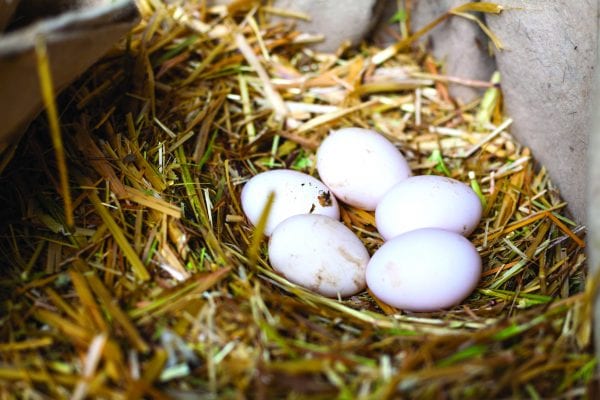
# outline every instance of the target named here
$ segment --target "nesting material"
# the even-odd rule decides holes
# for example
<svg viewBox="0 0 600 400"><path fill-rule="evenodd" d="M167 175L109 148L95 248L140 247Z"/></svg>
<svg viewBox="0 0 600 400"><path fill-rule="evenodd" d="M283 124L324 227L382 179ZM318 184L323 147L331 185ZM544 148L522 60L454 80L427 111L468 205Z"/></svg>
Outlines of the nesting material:
<svg viewBox="0 0 600 400"><path fill-rule="evenodd" d="M2 225L0 245L0 393L9 399L15 393L56 398L180 398L184 396L232 398L552 398L584 396L592 382L595 360L590 346L592 284L586 287L583 227L573 223L543 167L535 170L531 153L510 137L510 119L503 114L499 88L488 84L487 101L461 105L449 99L446 82L461 80L441 75L441 66L412 44L412 36L385 50L369 46L328 54L315 53L305 46L312 38L295 31L291 24L268 24L268 14L274 12L247 0L208 9L205 2L138 1L144 19L131 35L79 79L56 103L62 132L70 191L63 190L45 116L38 117L19 144L2 152ZM240 199L243 184L262 171L289 168L316 176L315 150L330 130L351 126L378 130L404 154L415 175L436 174L468 183L484 199L483 219L469 238L482 258L482 275L473 294L457 306L443 312L413 313L395 309L364 290L344 300L318 295L289 282L269 266L264 214L255 227L243 215ZM341 221L357 235L371 254L382 245L373 213L340 203ZM69 192L70 208L63 207Z"/></svg>

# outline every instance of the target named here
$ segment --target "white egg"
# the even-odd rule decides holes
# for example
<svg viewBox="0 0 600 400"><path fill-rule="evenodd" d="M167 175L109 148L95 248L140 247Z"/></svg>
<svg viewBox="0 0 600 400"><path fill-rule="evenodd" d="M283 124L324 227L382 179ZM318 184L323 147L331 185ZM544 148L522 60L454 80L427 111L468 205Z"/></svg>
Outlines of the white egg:
<svg viewBox="0 0 600 400"><path fill-rule="evenodd" d="M332 132L322 143L317 152L317 168L321 179L332 191L338 199L346 203L365 210L374 210L376 206L383 196L392 186L411 175L410 167L404 157L394 145L383 136L375 131L359 128L345 128Z"/></svg>
<svg viewBox="0 0 600 400"><path fill-rule="evenodd" d="M241 203L244 212L253 225L257 224L266 204L269 193L273 192L275 196L265 229L264 234L270 236L277 225L285 219L294 215L314 213L326 215L332 218L339 219L340 215L338 203L327 187L317 179L309 175L296 171L283 169L267 171L256 175L245 184L241 194Z"/></svg>
<svg viewBox="0 0 600 400"><path fill-rule="evenodd" d="M373 255L367 267L366 276L367 285L373 294L385 303L397 308L410 311L434 311L444 309L458 304L472 292L480 279L481 271L481 259L473 244L457 233L435 228L423 228L400 235L385 243Z"/></svg>
<svg viewBox="0 0 600 400"><path fill-rule="evenodd" d="M413 176L398 183L387 192L377 207L375 215L377 229L384 239L388 240L403 233L416 229L429 227L445 229L467 236L472 233L480 221L482 213L481 201L475 192L467 185L457 180L439 176L426 175L422 176Z"/></svg>
<svg viewBox="0 0 600 400"><path fill-rule="evenodd" d="M329 297L347 296L357 293L365 288L365 271L369 258L369 254L361 241L353 232L340 222L326 216L313 214L306 214L291 217L280 223L275 229L269 241L268 251L270 263L275 270L292 282L313 291Z"/></svg>

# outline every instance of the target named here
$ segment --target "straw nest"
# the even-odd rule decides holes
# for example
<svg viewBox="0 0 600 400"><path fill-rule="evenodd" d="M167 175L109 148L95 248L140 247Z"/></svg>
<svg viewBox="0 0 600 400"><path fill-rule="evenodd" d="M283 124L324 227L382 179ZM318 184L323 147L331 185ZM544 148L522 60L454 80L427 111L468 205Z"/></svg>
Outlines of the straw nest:
<svg viewBox="0 0 600 400"><path fill-rule="evenodd" d="M3 398L292 398L328 398L586 398L595 366L590 340L590 288L586 289L583 228L568 220L564 204L543 168L535 168L531 153L510 137L510 119L503 115L500 89L494 83L463 81L440 74L441 66L413 43L419 32L386 49L364 45L358 50L342 49L336 54L317 54L306 45L318 39L295 31L291 23L269 23L267 18L287 11L242 0L227 7L206 8L205 2L139 1L142 21L125 40L61 95L55 112L50 97L48 112L36 120L20 142L2 151L2 211L0 300L0 393ZM484 218L471 239L483 257L484 272L477 290L461 305L440 313L412 314L379 303L367 292L342 300L325 298L289 283L269 267L264 240L244 218L238 198L244 182L260 171L285 167L315 174L315 149L329 130L347 126L369 127L379 130L404 152L415 173L447 175L472 184L486 199ZM383 243L375 231L373 214L343 206L342 221L356 232L371 252ZM483 99L461 106L448 97L447 82L487 87ZM45 55L40 52L40 72L44 71Z"/></svg>

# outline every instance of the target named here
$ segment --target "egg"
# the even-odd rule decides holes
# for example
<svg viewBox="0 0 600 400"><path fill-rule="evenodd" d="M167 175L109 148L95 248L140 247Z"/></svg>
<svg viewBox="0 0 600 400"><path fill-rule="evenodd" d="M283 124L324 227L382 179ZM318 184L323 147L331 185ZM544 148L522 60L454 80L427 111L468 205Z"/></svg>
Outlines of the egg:
<svg viewBox="0 0 600 400"><path fill-rule="evenodd" d="M482 206L479 197L469 186L457 180L445 177L429 175L410 177L398 183L387 192L376 208L375 219L377 229L382 236L386 240L415 229L430 227L445 229L467 236L472 233L480 221L482 214Z"/></svg>
<svg viewBox="0 0 600 400"><path fill-rule="evenodd" d="M383 302L399 309L418 312L434 311L444 309L458 304L472 292L480 279L481 271L481 259L476 249L468 239L457 233L435 228L424 228L405 233L386 242L374 253L367 267L366 274L367 285L373 294Z"/></svg>
<svg viewBox="0 0 600 400"><path fill-rule="evenodd" d="M349 296L361 291L365 288L365 271L369 258L369 254L362 242L353 232L340 222L327 216L314 214L305 214L293 216L280 223L275 229L269 240L268 249L269 260L274 270L278 272L291 282L328 297Z"/></svg>
<svg viewBox="0 0 600 400"><path fill-rule="evenodd" d="M269 193L273 192L275 196L266 224L264 234L270 236L277 225L288 217L299 214L321 214L336 219L340 217L339 207L335 197L331 195L330 191L321 181L307 174L292 170L281 169L268 171L257 174L244 185L241 195L241 206L248 219L253 225L257 224L266 204Z"/></svg>
<svg viewBox="0 0 600 400"><path fill-rule="evenodd" d="M321 179L332 191L339 200L356 207L366 210L372 211L387 191L394 185L411 175L411 170L406 160L397 148L381 134L371 130L359 128L344 128L332 132L319 146L316 157L317 170Z"/></svg>

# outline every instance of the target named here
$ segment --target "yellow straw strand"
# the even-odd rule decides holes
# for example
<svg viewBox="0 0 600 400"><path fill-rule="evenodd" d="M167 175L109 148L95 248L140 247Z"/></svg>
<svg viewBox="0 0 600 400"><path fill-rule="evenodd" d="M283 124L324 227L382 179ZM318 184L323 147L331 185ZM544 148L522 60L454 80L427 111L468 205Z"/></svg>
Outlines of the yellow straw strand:
<svg viewBox="0 0 600 400"><path fill-rule="evenodd" d="M69 183L68 178L68 172L64 148L62 140L58 114L55 101L53 85L48 56L46 43L43 36L37 36L35 45L37 60L38 74L40 85L40 89L44 105L46 109L50 131L58 167L60 181L60 185L64 203L64 209L67 227L71 230L74 226L73 209Z"/></svg>

